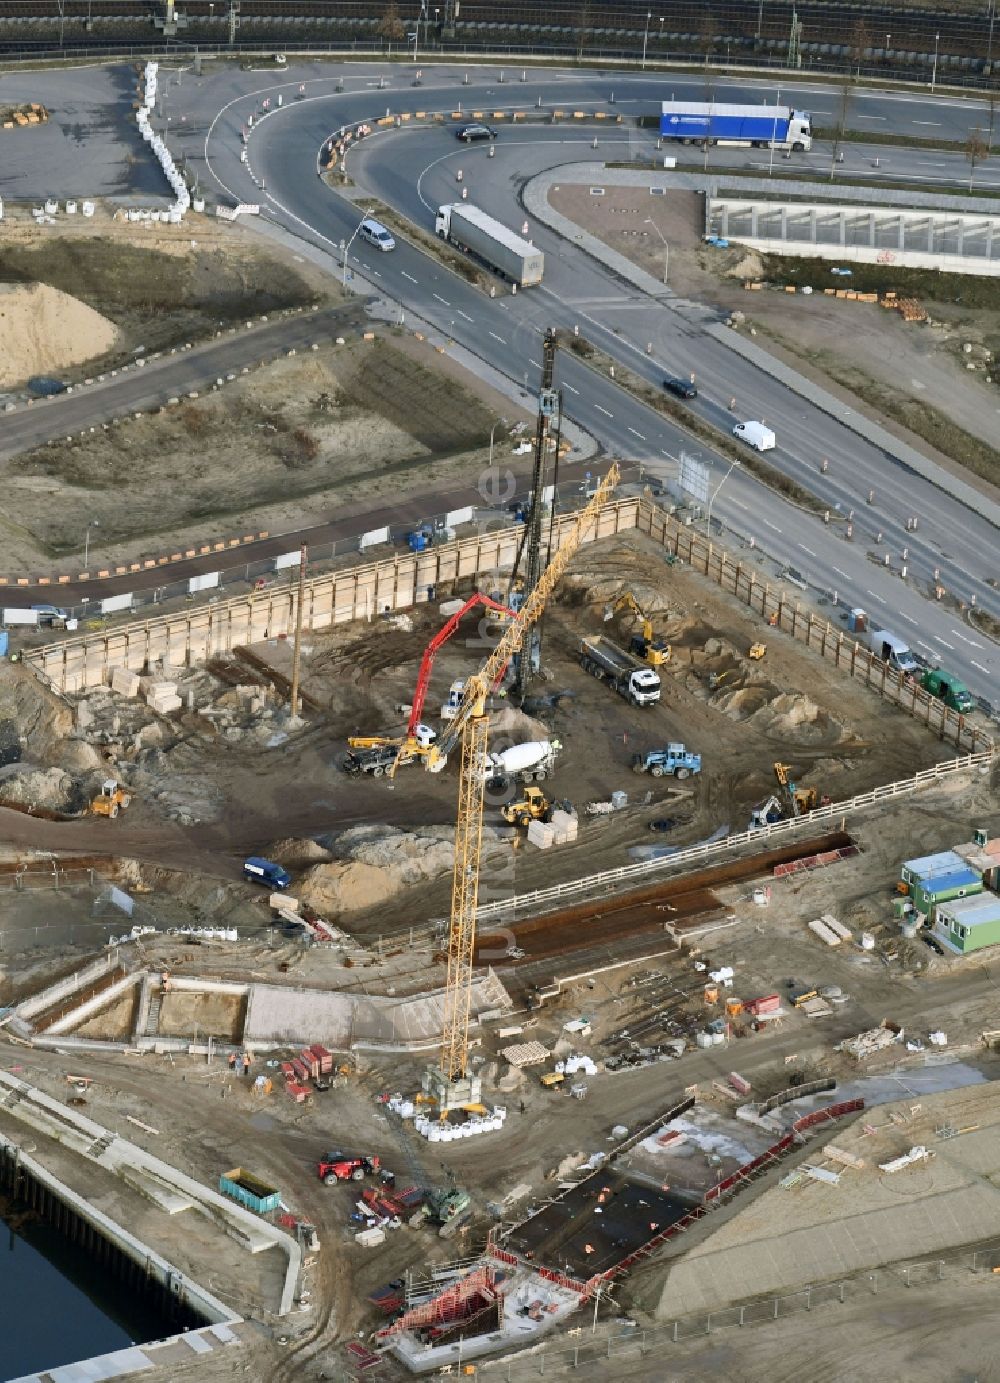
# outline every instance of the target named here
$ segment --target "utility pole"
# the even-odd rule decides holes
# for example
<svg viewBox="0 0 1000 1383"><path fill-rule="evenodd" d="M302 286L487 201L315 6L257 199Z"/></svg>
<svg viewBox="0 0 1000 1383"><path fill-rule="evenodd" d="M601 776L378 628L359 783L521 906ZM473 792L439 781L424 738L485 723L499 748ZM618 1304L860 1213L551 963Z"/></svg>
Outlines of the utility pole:
<svg viewBox="0 0 1000 1383"><path fill-rule="evenodd" d="M293 651L293 659L290 698L290 721L297 719L299 708L299 697L301 640L304 611L304 595L307 558L307 547L304 543L300 550L300 556L296 608L296 616Z"/></svg>

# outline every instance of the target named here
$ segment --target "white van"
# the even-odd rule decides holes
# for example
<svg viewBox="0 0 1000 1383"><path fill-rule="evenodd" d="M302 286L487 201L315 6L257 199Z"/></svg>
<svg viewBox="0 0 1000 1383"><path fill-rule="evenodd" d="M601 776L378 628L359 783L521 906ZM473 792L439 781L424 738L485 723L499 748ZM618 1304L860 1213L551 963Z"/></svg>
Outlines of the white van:
<svg viewBox="0 0 1000 1383"><path fill-rule="evenodd" d="M366 218L361 224L359 231L360 237L382 251L388 252L395 248L395 240L387 228L374 218Z"/></svg>
<svg viewBox="0 0 1000 1383"><path fill-rule="evenodd" d="M904 640L887 630L872 628L868 635L868 645L878 658L889 666L909 676L915 676L920 670L920 664Z"/></svg>
<svg viewBox="0 0 1000 1383"><path fill-rule="evenodd" d="M759 421L749 421L736 424L733 429L733 435L761 452L775 448L776 440L774 432Z"/></svg>

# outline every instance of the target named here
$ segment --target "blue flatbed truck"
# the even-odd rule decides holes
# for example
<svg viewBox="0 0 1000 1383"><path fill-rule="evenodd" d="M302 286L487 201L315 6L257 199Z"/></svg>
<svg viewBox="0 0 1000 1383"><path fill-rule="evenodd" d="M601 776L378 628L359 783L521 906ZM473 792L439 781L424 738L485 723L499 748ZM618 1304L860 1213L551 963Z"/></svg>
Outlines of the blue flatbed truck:
<svg viewBox="0 0 1000 1383"><path fill-rule="evenodd" d="M729 144L807 152L812 145L811 118L809 113L780 105L724 104L712 102L669 101L661 104L660 138L690 144Z"/></svg>

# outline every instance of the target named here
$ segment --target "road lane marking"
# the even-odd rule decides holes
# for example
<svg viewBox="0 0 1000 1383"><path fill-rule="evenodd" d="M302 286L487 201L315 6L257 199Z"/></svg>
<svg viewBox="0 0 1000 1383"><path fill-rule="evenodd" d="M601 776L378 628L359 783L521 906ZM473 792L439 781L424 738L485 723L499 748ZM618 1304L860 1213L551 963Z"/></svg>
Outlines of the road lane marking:
<svg viewBox="0 0 1000 1383"><path fill-rule="evenodd" d="M885 599L870 589L866 588L866 593L873 599L877 600L883 604L887 603Z"/></svg>
<svg viewBox="0 0 1000 1383"><path fill-rule="evenodd" d="M737 499L733 498L729 501L741 509L747 512L750 507Z"/></svg>
<svg viewBox="0 0 1000 1383"><path fill-rule="evenodd" d="M613 418L614 415L600 405L595 405L596 409L609 418Z"/></svg>
<svg viewBox="0 0 1000 1383"><path fill-rule="evenodd" d="M507 344L505 340L494 332L490 331L488 333L490 337L505 345Z"/></svg>
<svg viewBox="0 0 1000 1383"><path fill-rule="evenodd" d="M902 618L915 627L918 627L918 621L907 614L900 612Z"/></svg>
<svg viewBox="0 0 1000 1383"><path fill-rule="evenodd" d="M814 551L805 545L800 542L797 545L800 549L804 551L809 555L816 557L817 555Z"/></svg>
<svg viewBox="0 0 1000 1383"><path fill-rule="evenodd" d="M446 306L451 307L451 303L436 293L433 293L432 296L438 301L442 303Z"/></svg>
<svg viewBox="0 0 1000 1383"><path fill-rule="evenodd" d="M465 313L460 309L456 309L458 315L462 317L469 322L473 322L474 320L472 317Z"/></svg>
<svg viewBox="0 0 1000 1383"><path fill-rule="evenodd" d="M985 674L990 675L989 670L978 662L974 660L970 660L972 666L976 668Z"/></svg>
<svg viewBox="0 0 1000 1383"><path fill-rule="evenodd" d="M914 119L910 122L918 125L940 127L943 122L938 122Z"/></svg>
<svg viewBox="0 0 1000 1383"><path fill-rule="evenodd" d="M564 383L563 387L571 392L578 396L580 391L575 388L567 383Z"/></svg>
<svg viewBox="0 0 1000 1383"><path fill-rule="evenodd" d="M834 565L833 570L844 579L850 579L849 574Z"/></svg>
<svg viewBox="0 0 1000 1383"><path fill-rule="evenodd" d="M942 637L937 635L930 635L934 638L936 642L940 643L951 651L954 651L954 645L950 643Z"/></svg>
<svg viewBox="0 0 1000 1383"><path fill-rule="evenodd" d="M645 441L646 439L643 434L642 434L632 427L628 427L628 431L641 440Z"/></svg>
<svg viewBox="0 0 1000 1383"><path fill-rule="evenodd" d="M763 518L762 521L765 525L774 531L779 534L783 531L778 527L765 518Z"/></svg>
<svg viewBox="0 0 1000 1383"><path fill-rule="evenodd" d="M415 284L418 283L418 280L407 272L408 271L403 270L401 275L410 281Z"/></svg>

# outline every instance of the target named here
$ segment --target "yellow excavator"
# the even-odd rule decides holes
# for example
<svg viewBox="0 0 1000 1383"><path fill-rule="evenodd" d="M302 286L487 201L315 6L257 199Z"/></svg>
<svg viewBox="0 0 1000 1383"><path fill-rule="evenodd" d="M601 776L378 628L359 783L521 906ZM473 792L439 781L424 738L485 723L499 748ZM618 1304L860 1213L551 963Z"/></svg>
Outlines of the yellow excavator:
<svg viewBox="0 0 1000 1383"><path fill-rule="evenodd" d="M819 802L819 795L816 787L800 788L788 777L791 766L776 761L773 766L777 781L783 790L789 807L793 816L797 817L803 813L815 809Z"/></svg>
<svg viewBox="0 0 1000 1383"><path fill-rule="evenodd" d="M671 646L663 640L655 637L652 622L640 606L631 592L626 591L606 607L604 615L605 622L610 621L620 609L629 609L641 623L642 633L631 636L630 651L643 659L650 667L657 668L669 661L671 654Z"/></svg>

